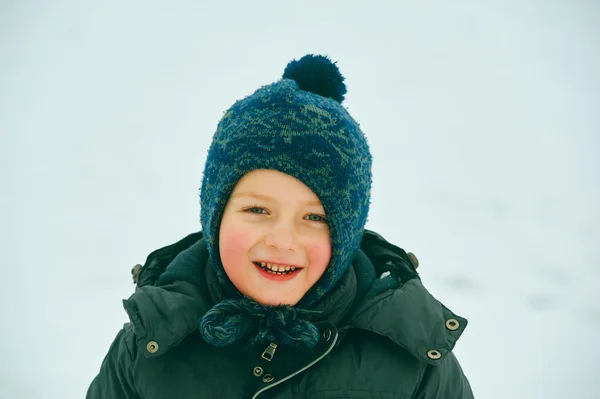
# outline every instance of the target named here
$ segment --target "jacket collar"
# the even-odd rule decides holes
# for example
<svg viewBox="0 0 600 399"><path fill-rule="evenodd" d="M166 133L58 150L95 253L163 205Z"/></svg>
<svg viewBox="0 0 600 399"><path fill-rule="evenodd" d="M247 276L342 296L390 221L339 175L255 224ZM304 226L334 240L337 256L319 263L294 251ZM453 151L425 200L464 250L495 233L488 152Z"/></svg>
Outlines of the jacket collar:
<svg viewBox="0 0 600 399"><path fill-rule="evenodd" d="M467 326L467 320L455 314L431 295L423 285L416 269L418 265L415 255L410 256L402 249L386 241L383 237L371 231L366 231L360 248L373 264L379 279L375 281L367 295L354 310L346 328L357 328L374 332L391 340L408 351L420 361L435 365L442 361L452 350ZM384 272L389 272L389 276L381 277Z"/></svg>
<svg viewBox="0 0 600 399"><path fill-rule="evenodd" d="M431 295L423 286L413 264L403 250L387 242L381 236L366 230L361 246L353 262L353 266L334 291L316 304L314 310L320 310L328 319L343 330L354 328L370 331L391 340L408 351L419 360L431 364L437 364L450 353L467 325L467 320L453 313ZM141 271L137 291L123 303L135 331L137 343L144 354L149 357L160 356L197 329L204 314L223 297L216 276L210 265L208 255L201 233L195 233L174 244L151 253ZM202 278L193 281L177 278L159 280L160 275L167 275L167 267L178 270L187 267L199 268ZM156 342L158 348L152 353L146 349L150 342ZM380 278L384 272L390 272L388 276Z"/></svg>

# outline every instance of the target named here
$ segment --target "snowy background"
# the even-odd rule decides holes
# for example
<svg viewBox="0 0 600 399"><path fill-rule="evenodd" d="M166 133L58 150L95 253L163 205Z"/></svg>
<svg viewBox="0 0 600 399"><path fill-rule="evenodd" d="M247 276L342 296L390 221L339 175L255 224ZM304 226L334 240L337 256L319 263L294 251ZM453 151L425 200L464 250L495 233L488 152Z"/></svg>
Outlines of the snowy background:
<svg viewBox="0 0 600 399"><path fill-rule="evenodd" d="M127 320L120 301L133 292L129 269L153 250L200 229L198 195L206 152L219 118L234 101L279 78L287 62L308 53L326 54L336 60L347 81L347 106L368 137L374 157L374 186L369 227L420 258L422 279L435 296L471 322L455 350L478 398L600 398L598 358L600 323L600 3L592 0L519 0L431 2L273 1L32 1L0 0L0 249L2 253L0 303L0 398L83 398L116 333Z"/></svg>

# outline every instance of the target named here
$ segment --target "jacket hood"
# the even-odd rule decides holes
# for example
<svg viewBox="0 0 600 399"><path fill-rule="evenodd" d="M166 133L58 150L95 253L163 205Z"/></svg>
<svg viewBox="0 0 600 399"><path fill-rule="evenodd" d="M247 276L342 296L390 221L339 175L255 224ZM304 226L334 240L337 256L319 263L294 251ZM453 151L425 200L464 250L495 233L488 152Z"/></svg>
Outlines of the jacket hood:
<svg viewBox="0 0 600 399"><path fill-rule="evenodd" d="M323 309L327 308L328 322L333 321L342 332L354 329L369 331L389 339L409 352L419 360L431 364L438 364L450 353L467 325L467 320L455 314L434 298L423 286L417 272L415 259L374 232L365 230L360 248L355 255L351 268L331 294L332 298L325 298L321 305ZM176 243L152 252L147 258L137 280L136 292L123 302L134 330L136 341L142 353L149 357L160 356L198 329L201 318L215 304L224 298L224 293L212 268L202 233L198 232L184 238ZM196 278L184 278L173 271L192 267L198 273ZM160 342L160 347L152 353L146 350L150 342Z"/></svg>

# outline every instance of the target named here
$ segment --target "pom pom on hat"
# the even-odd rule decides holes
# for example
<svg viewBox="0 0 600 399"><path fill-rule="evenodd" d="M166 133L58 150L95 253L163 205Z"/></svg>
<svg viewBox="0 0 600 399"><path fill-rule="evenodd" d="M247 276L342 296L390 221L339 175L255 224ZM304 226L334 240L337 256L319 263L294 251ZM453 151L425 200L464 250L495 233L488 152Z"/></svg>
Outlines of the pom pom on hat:
<svg viewBox="0 0 600 399"><path fill-rule="evenodd" d="M322 96L331 98L342 104L347 91L344 82L344 78L341 74L337 66L326 56L309 54L303 57L299 60L293 60L286 66L282 78L293 79L301 90L309 91Z"/></svg>

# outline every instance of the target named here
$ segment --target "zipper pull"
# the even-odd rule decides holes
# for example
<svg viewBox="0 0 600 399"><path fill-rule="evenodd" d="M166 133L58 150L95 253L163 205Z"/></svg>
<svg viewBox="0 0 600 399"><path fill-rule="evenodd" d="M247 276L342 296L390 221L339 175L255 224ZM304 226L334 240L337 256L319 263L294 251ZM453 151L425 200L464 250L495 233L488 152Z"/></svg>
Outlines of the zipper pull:
<svg viewBox="0 0 600 399"><path fill-rule="evenodd" d="M268 347L266 348L262 354L262 358L268 361L270 361L273 359L275 352L277 348L277 344L273 343L270 343Z"/></svg>

